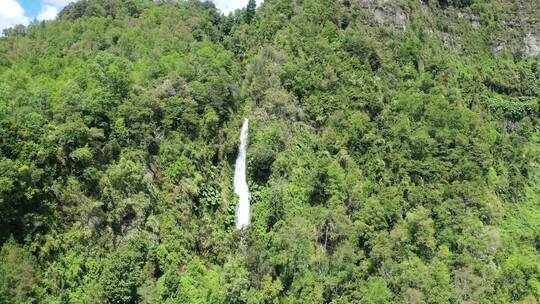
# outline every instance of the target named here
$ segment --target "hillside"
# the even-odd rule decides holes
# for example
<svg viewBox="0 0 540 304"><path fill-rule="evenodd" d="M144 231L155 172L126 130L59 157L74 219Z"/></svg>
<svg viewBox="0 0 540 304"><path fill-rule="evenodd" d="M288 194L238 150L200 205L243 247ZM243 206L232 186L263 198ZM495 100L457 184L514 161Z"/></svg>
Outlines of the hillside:
<svg viewBox="0 0 540 304"><path fill-rule="evenodd" d="M418 303L536 303L540 301L540 0L273 0L224 16L208 1L84 0L68 5L56 20L7 29L0 42L0 303ZM247 178L251 192L251 227L241 232L234 227L238 197L233 190L234 168L243 118L249 118Z"/></svg>

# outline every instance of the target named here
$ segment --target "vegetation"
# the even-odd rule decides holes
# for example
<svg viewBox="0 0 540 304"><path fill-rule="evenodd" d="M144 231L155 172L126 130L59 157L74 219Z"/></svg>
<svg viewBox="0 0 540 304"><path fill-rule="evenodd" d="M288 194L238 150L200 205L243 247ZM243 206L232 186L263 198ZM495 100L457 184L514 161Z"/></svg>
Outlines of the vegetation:
<svg viewBox="0 0 540 304"><path fill-rule="evenodd" d="M268 0L255 11L254 0L244 9L224 17L208 1L82 0L65 7L58 20L7 29L0 42L0 303L520 303L537 303L540 299L540 134L539 123L540 59L525 52L524 37L540 32L537 1L469 0L440 1L314 0ZM248 177L252 194L252 226L244 232L234 230L235 197L231 184L242 118L250 117L250 144L248 152Z"/></svg>

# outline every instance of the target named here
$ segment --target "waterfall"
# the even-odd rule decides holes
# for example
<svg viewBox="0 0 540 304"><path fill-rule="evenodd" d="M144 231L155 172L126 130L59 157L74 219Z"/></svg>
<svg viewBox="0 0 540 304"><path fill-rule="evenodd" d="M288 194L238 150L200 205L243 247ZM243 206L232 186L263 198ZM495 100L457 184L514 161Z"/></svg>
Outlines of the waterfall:
<svg viewBox="0 0 540 304"><path fill-rule="evenodd" d="M234 191L239 197L239 203L236 210L236 229L243 229L250 225L250 194L246 178L246 159L248 136L248 119L246 118L242 126L240 137L240 144L235 165L234 182Z"/></svg>

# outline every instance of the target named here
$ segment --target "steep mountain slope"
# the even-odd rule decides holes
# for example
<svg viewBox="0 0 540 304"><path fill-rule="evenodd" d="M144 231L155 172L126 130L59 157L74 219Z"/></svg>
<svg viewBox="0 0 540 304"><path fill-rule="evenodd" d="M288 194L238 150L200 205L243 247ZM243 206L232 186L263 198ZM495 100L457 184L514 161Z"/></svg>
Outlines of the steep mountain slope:
<svg viewBox="0 0 540 304"><path fill-rule="evenodd" d="M416 0L268 0L255 12L246 9L224 17L211 4L195 1L85 0L69 5L56 21L9 29L0 41L0 303L536 303L540 298L540 211L539 176L540 1ZM248 178L252 195L252 225L245 233L235 230L234 214L238 199L231 188L238 137L244 116L249 118Z"/></svg>

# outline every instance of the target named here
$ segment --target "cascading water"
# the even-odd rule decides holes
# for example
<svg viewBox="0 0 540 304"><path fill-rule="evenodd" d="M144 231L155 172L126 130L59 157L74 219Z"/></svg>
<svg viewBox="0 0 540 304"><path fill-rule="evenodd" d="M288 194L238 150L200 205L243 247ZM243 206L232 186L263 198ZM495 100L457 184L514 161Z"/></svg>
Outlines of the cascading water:
<svg viewBox="0 0 540 304"><path fill-rule="evenodd" d="M234 182L234 191L239 197L239 203L236 210L236 229L243 229L250 225L250 194L246 178L246 159L248 136L248 121L247 117L244 121L241 131L240 138L240 144L235 165Z"/></svg>

